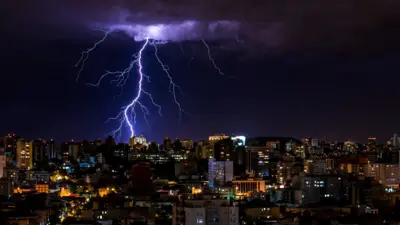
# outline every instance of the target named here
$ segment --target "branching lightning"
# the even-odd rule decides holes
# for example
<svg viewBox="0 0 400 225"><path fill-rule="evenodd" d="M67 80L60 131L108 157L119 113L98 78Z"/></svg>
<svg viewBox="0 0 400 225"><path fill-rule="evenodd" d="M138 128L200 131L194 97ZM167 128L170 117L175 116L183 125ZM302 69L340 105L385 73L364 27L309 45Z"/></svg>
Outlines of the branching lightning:
<svg viewBox="0 0 400 225"><path fill-rule="evenodd" d="M96 83L87 83L88 86L99 87L103 80L107 77L113 77L109 84L115 84L116 87L123 89L129 79L131 73L134 68L137 68L137 73L139 77L137 83L137 91L130 103L122 107L120 112L114 117L109 118L106 122L113 120L119 120L119 126L110 134L119 139L121 138L122 132L124 125L128 126L130 133L130 137L134 137L136 133L134 129L137 119L136 107L139 107L143 114L145 122L149 125L147 118L150 113L149 108L140 101L143 96L147 96L150 101L151 101L152 105L158 109L158 114L162 117L162 109L160 105L156 103L151 93L144 89L144 81L150 82L150 77L144 73L142 61L144 52L148 47L150 45L154 47L154 54L163 71L165 72L169 81L169 91L172 93L175 104L179 107L179 121L181 118L183 110L177 98L177 89L182 90L174 81L169 71L169 67L162 62L158 54L158 49L157 45L158 43L146 37L138 53L132 55L132 59L128 66L124 70L118 71L107 71L103 74L100 77ZM81 73L90 53L96 49L98 45L105 41L110 32L105 32L105 35L90 48L82 52L81 58L75 66L80 68L77 79L78 80Z"/></svg>
<svg viewBox="0 0 400 225"><path fill-rule="evenodd" d="M173 80L171 76L169 71L169 67L162 62L158 55L158 49L155 43L153 41L152 45L154 46L155 52L155 56L158 62L161 66L161 67L166 74L169 80L169 92L171 92L173 96L175 104L176 104L179 110L179 120L181 120L183 110L182 109L181 105L177 99L176 93L176 89L177 89L182 93L180 86L176 85Z"/></svg>
<svg viewBox="0 0 400 225"><path fill-rule="evenodd" d="M182 117L182 113L185 113L177 97L177 92L183 93L182 92L181 88L175 83L171 75L169 65L164 64L159 56L158 45L168 43L165 41L157 41L148 37L138 40L144 42L137 53L133 54L129 65L124 69L120 71L107 71L99 77L96 83L87 83L88 86L99 87L106 78L111 77L110 83L121 89L121 95L132 72L138 75L137 85L135 88L135 94L129 104L123 106L118 114L114 117L108 118L107 122L114 120L120 121L117 128L110 133L120 141L124 126L128 126L130 133L130 137L136 136L135 127L137 120L137 114L136 109L140 108L146 123L150 126L146 117L151 114L149 109L141 100L145 97L150 100L153 106L158 109L158 114L162 117L162 109L160 105L156 103L151 93L145 90L144 85L144 81L150 82L151 77L145 74L143 66L143 59L145 51L151 46L154 47L154 54L155 58L166 75L169 81L169 92L172 94L174 102L178 108L179 112L179 122ZM79 68L78 74L76 80L78 81L91 52L95 50L100 44L104 42L112 31L103 31L105 35L98 41L94 43L92 47L87 49L81 53L81 57L75 66ZM224 75L221 70L216 64L213 58L212 59L210 48L206 42L202 40L203 43L207 49L209 59L213 64L219 74Z"/></svg>
<svg viewBox="0 0 400 225"><path fill-rule="evenodd" d="M86 62L89 57L90 52L91 52L96 49L98 45L105 41L109 34L109 32L107 31L102 31L105 33L102 39L101 39L95 43L94 44L91 48L89 48L81 53L81 57L79 61L75 64L75 67L79 67L78 76L77 74L76 82L78 82L81 73L82 73L84 66Z"/></svg>

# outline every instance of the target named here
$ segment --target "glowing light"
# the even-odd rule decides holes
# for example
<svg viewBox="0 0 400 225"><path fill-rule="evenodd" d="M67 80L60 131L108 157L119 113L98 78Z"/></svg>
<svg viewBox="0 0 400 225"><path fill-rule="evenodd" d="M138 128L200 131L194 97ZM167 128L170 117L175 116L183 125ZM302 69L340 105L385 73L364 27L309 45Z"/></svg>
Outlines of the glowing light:
<svg viewBox="0 0 400 225"><path fill-rule="evenodd" d="M139 103L142 108L142 110L144 106L139 102L139 97L140 99L142 91L143 73L142 59L142 55L143 51L146 47L149 41L149 39L146 39L146 40L139 52L138 59L138 64L139 68L138 71L139 75L138 88L137 94L136 96L131 103L126 106L124 112L125 121L128 125L130 129L131 132L131 136L132 138L135 134L133 126L129 119L128 110L136 104Z"/></svg>
<svg viewBox="0 0 400 225"><path fill-rule="evenodd" d="M146 37L143 44L137 54L134 54L130 63L123 71L107 71L102 75L96 83L86 83L90 86L99 87L102 82L105 78L110 76L114 77L110 83L115 85L123 90L123 88L126 84L133 69L137 66L137 73L139 77L136 89L136 93L131 101L125 106L122 109L115 117L108 118L107 122L111 120L119 120L119 127L110 133L120 139L122 132L123 125L128 125L130 132L130 137L135 137L135 132L134 127L136 123L137 115L135 109L139 106L143 114L145 122L149 124L147 120L147 115L150 115L150 111L140 100L143 95L146 95L150 100L154 107L158 108L158 114L162 117L162 109L160 105L156 103L151 93L145 90L143 86L143 81L146 80L150 83L150 77L144 74L142 61L144 52L150 43L153 46L155 50L154 54L158 62L167 76L170 83L169 88L175 103L179 109L179 117L181 120L181 115L183 111L180 104L177 99L176 93L176 89L181 90L179 86L174 82L167 66L161 60L158 55L158 50L157 46L158 42L153 41ZM79 79L80 72L82 71L84 64L88 58L89 54L96 49L96 47L104 41L105 41L110 32L105 32L105 34L101 40L96 42L92 47L83 52L81 58L76 66L81 66L78 75L77 79ZM150 30L154 29L153 32L157 32L157 27L149 28Z"/></svg>
<svg viewBox="0 0 400 225"><path fill-rule="evenodd" d="M121 95L127 82L130 78L131 72L137 68L136 72L138 76L137 86L135 86L135 94L129 104L122 107L120 112L114 117L109 118L107 122L114 120L120 121L118 127L110 133L119 140L125 125L129 128L131 138L136 135L135 128L137 117L136 109L140 108L145 122L149 125L147 118L150 113L149 108L140 101L145 96L149 99L154 107L158 109L158 114L162 117L162 109L160 105L156 103L151 93L144 89L144 82L150 82L151 77L146 75L142 63L145 51L151 45L154 49L154 55L169 81L169 92L172 94L174 102L178 108L179 122L182 117L182 113L186 113L182 108L177 96L177 91L182 92L181 88L174 81L171 75L169 67L163 63L158 53L159 51L158 46L165 44L171 41L194 40L201 40L207 49L208 57L220 75L224 75L212 57L210 48L204 39L198 38L205 35L194 31L203 26L203 24L193 21L183 21L182 23L168 24L143 25L137 24L123 24L108 26L106 30L100 30L105 33L102 38L96 42L92 46L81 53L81 57L75 66L79 69L76 80L78 81L91 52L95 50L98 46L106 40L110 33L122 31L133 38L137 42L143 42L139 51L132 55L132 59L127 67L120 71L107 71L99 77L96 83L87 83L88 86L99 87L105 78L112 77L110 83L121 89ZM240 24L234 21L220 21L206 25L208 32L225 31L227 32L221 32L230 36L238 31Z"/></svg>

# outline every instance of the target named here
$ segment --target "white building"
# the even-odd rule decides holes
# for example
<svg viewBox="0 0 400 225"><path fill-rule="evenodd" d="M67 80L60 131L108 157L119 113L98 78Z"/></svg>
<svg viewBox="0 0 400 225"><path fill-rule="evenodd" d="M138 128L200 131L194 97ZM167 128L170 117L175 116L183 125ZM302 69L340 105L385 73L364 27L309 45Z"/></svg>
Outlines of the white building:
<svg viewBox="0 0 400 225"><path fill-rule="evenodd" d="M392 145L393 147L397 149L400 148L400 138L397 133L394 133L392 137L388 142L388 144Z"/></svg>
<svg viewBox="0 0 400 225"><path fill-rule="evenodd" d="M239 207L230 205L229 200L219 199L217 200L188 200L185 202L186 206L184 207L185 215L185 225L198 225L202 224L207 225L239 225Z"/></svg>
<svg viewBox="0 0 400 225"><path fill-rule="evenodd" d="M317 139L311 139L311 146L317 148L319 147L319 140Z"/></svg>
<svg viewBox="0 0 400 225"><path fill-rule="evenodd" d="M223 185L228 182L232 182L233 176L233 162L231 161L216 161L215 158L211 158L213 159L209 159L209 168L208 173L209 179L208 179L210 188L215 186L213 185Z"/></svg>

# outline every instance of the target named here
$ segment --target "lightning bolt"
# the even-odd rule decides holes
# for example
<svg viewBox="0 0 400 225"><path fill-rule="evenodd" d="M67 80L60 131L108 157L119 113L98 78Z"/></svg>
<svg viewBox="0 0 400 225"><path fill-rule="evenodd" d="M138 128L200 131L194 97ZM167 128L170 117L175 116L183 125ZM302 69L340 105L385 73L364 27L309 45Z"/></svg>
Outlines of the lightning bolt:
<svg viewBox="0 0 400 225"><path fill-rule="evenodd" d="M144 109L147 113L148 112L147 108L142 104L139 101L140 98L142 93L143 87L142 89L143 83L143 77L144 77L143 73L142 58L142 54L149 42L149 41L148 37L145 41L145 42L139 51L137 61L138 67L139 80L138 83L138 88L136 96L126 107L125 105L124 114L124 119L123 119L127 124L129 127L131 134L130 138L135 136L134 128L129 118L129 114L128 113L131 108L133 112L134 110L134 106L138 103L143 111ZM131 70L131 66L127 68L129 68L129 72ZM133 60L133 62L136 62L136 60ZM134 123L136 123L136 120L134 120Z"/></svg>
<svg viewBox="0 0 400 225"><path fill-rule="evenodd" d="M118 140L121 139L122 131L125 124L130 130L130 137L134 137L136 133L134 129L137 119L136 107L140 108L143 114L144 119L149 127L147 116L150 115L150 110L140 101L143 96L147 96L150 101L151 101L152 105L158 109L158 114L162 117L162 109L160 105L156 103L151 93L144 89L144 81L150 82L150 77L145 74L142 62L144 53L148 46L150 45L154 47L154 56L169 80L169 91L172 93L174 101L179 110L179 121L181 120L182 114L185 112L182 108L177 98L177 90L182 91L180 87L174 81L170 73L168 66L163 63L158 54L158 44L165 44L161 42L159 43L146 37L139 51L132 55L132 59L129 64L124 70L118 71L107 71L103 74L100 77L96 83L86 83L89 86L99 87L103 80L110 76L114 78L110 82L110 84L114 84L122 90L134 69L137 68L137 73L139 77L137 84L137 90L131 101L126 105L122 107L120 112L114 117L109 118L106 122L114 120L118 120L119 124L117 128L110 133ZM83 69L85 63L89 57L89 54L97 48L97 46L104 42L109 34L109 32L105 32L105 35L90 48L89 48L81 54L81 58L76 65L76 67L80 66L77 79L78 80L79 76Z"/></svg>
<svg viewBox="0 0 400 225"><path fill-rule="evenodd" d="M203 38L202 41L204 45L207 49L207 51L209 59L212 63L214 67L218 72L220 75L224 75L224 74L221 70L217 65L215 61L211 55L211 51L209 46Z"/></svg>
<svg viewBox="0 0 400 225"><path fill-rule="evenodd" d="M81 57L79 61L75 64L75 67L79 67L78 75L77 76L76 81L77 83L83 70L85 64L89 57L89 54L96 49L98 45L105 41L108 36L110 32L102 30L104 33L104 34L103 38L98 41L90 48L89 48L81 53Z"/></svg>
<svg viewBox="0 0 400 225"><path fill-rule="evenodd" d="M169 71L169 67L162 62L158 55L158 50L157 46L154 42L150 43L153 45L155 50L154 54L158 62L163 70L167 76L169 80L169 92L171 92L173 96L174 101L177 106L179 110L179 121L181 121L183 111L181 105L177 99L176 91L177 89L182 93L181 87L175 84L177 83L174 82L172 77Z"/></svg>

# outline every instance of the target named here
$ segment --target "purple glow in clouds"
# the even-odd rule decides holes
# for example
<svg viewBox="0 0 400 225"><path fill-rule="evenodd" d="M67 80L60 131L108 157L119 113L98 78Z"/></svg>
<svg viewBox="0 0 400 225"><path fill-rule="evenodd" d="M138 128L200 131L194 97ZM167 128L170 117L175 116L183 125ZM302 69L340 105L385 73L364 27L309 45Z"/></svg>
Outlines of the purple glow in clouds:
<svg viewBox="0 0 400 225"><path fill-rule="evenodd" d="M202 42L206 48L209 59L219 74L224 75L220 68L216 64L215 60L212 58L210 48L205 40L213 39L213 33L222 33L232 39L236 38L240 24L236 22L224 21L209 23L209 24L192 21L186 21L179 23L142 25L136 24L125 24L102 26L97 25L95 29L101 28L105 35L91 47L81 53L81 58L76 65L79 69L77 80L78 80L90 53L96 49L96 47L106 40L110 33L117 32L122 32L129 36L136 42L143 42L143 43L138 53L133 55L130 63L124 70L118 71L106 71L99 79L96 83L87 85L98 87L105 78L112 77L111 83L114 84L122 90L130 77L131 73L135 72L139 76L135 90L135 94L127 105L123 106L121 110L116 117L110 118L106 121L115 120L119 121L119 127L110 133L119 141L125 127L129 128L129 138L136 137L135 127L137 120L136 106L140 108L143 114L145 122L149 125L147 118L151 111L141 101L142 98L147 96L154 107L158 108L159 115L161 116L161 106L155 102L151 93L145 90L145 81L150 82L150 76L146 75L142 63L144 53L150 45L154 47L154 56L169 80L169 90L173 97L174 102L179 110L179 122L184 112L177 97L177 91L181 91L180 87L175 83L167 65L164 64L158 54L158 45L170 42L176 42L188 40L197 40Z"/></svg>
<svg viewBox="0 0 400 225"><path fill-rule="evenodd" d="M190 40L197 40L232 39L238 35L240 28L240 23L235 21L219 21L207 23L187 20L189 21L177 22L173 22L166 24L120 24L104 25L97 24L96 28L106 29L112 32L123 32L134 38L135 41L142 41L148 38L152 40L163 41L169 41L176 42Z"/></svg>

